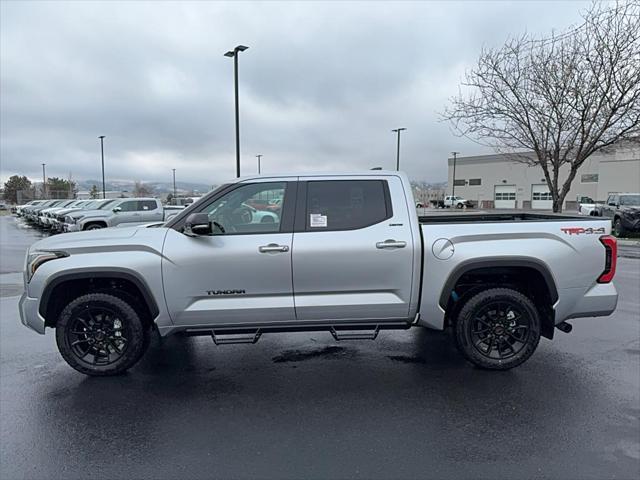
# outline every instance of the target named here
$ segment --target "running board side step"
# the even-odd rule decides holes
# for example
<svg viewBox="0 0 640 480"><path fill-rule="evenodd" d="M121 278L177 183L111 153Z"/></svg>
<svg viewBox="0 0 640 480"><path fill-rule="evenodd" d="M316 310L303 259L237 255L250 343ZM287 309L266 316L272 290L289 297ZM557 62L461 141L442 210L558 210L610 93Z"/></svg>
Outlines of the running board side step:
<svg viewBox="0 0 640 480"><path fill-rule="evenodd" d="M280 324L247 326L230 326L226 325L214 328L208 327L196 328L188 328L179 332L187 336L210 336L216 345L233 344L256 344L264 333L318 332L323 331L329 332L336 341L349 340L375 340L381 330L405 330L411 327L411 323L404 321L402 322L375 323L325 324L300 324L302 323L284 325Z"/></svg>
<svg viewBox="0 0 640 480"><path fill-rule="evenodd" d="M347 340L374 340L377 338L380 328L377 324L373 330L338 330L334 327L330 327L329 331L333 337L336 341Z"/></svg>
<svg viewBox="0 0 640 480"><path fill-rule="evenodd" d="M216 334L215 330L211 330L210 334L215 345L236 344L253 344L257 343L260 338L262 334L261 330L257 329L253 334Z"/></svg>

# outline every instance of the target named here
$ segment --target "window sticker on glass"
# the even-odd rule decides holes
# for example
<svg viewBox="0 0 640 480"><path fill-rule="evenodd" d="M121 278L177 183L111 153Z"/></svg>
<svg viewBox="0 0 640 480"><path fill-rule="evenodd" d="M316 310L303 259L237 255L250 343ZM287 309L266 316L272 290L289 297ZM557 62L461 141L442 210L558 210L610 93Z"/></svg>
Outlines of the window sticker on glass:
<svg viewBox="0 0 640 480"><path fill-rule="evenodd" d="M318 214L310 214L310 227L315 228L326 228L327 226L327 217L326 215Z"/></svg>

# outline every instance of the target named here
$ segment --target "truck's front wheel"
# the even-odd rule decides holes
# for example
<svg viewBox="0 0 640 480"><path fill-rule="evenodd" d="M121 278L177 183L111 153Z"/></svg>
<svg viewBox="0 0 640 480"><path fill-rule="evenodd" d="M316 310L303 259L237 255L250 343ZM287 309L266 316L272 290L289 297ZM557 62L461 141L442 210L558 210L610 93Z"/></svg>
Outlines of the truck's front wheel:
<svg viewBox="0 0 640 480"><path fill-rule="evenodd" d="M99 376L115 375L124 372L139 360L148 346L149 330L143 323L133 307L123 300L115 296L101 293L94 293L81 296L70 302L63 310L56 325L56 340L59 351L69 365L80 372L88 375Z"/></svg>
<svg viewBox="0 0 640 480"><path fill-rule="evenodd" d="M469 298L459 310L454 326L454 335L457 347L464 356L475 365L486 369L505 370L518 366L529 358L536 349L540 338L540 319L535 306L530 299L518 291L508 288L491 288L477 293Z"/></svg>

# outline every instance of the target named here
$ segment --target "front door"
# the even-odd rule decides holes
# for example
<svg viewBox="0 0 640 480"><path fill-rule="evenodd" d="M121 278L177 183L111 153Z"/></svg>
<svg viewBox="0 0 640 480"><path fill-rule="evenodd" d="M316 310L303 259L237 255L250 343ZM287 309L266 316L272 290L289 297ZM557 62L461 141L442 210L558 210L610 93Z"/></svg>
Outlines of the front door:
<svg viewBox="0 0 640 480"><path fill-rule="evenodd" d="M127 223L142 222L141 217L141 213L139 209L139 201L134 199L123 201L116 206L120 209L115 211L111 222L111 226L116 226L120 224Z"/></svg>
<svg viewBox="0 0 640 480"><path fill-rule="evenodd" d="M323 179L319 176L299 185L298 209L303 209L304 220L296 214L296 230L294 234L293 265L294 295L297 319L303 321L322 321L385 320L408 318L413 276L414 251L412 234L408 206L404 201L391 206L391 198L405 198L400 179L396 177L362 180Z"/></svg>
<svg viewBox="0 0 640 480"><path fill-rule="evenodd" d="M203 203L195 212L207 212L212 225L213 234L191 237L176 229L170 229L166 237L163 251L162 270L166 302L174 324L184 326L224 326L275 323L295 320L291 269L292 265L291 249L292 245L293 211L295 199L295 183L262 181L257 183L238 184L234 189ZM259 201L280 199L284 209L274 209L267 217L250 206Z"/></svg>

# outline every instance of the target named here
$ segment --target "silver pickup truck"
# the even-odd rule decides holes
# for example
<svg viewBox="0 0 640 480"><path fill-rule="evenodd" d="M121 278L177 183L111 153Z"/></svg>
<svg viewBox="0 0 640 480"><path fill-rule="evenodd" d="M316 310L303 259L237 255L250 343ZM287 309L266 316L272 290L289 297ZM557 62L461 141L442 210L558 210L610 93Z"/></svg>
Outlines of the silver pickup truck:
<svg viewBox="0 0 640 480"><path fill-rule="evenodd" d="M178 212L174 211L166 211L161 202L155 198L121 198L107 201L95 209L75 211L66 215L63 226L63 231L68 232L91 230L124 225L132 225L156 222L163 222Z"/></svg>
<svg viewBox="0 0 640 480"><path fill-rule="evenodd" d="M502 370L518 366L533 354L541 336L551 339L556 328L570 332L569 318L611 315L617 305L617 293L612 282L616 266L616 239L609 235L611 222L594 218L527 213L465 213L417 217L408 179L403 173L374 171L356 174L268 176L245 178L225 184L162 225L151 228L124 228L75 233L44 239L34 244L27 253L25 265L25 291L18 306L23 324L43 335L47 327L54 328L60 353L73 368L88 375L114 375L134 365L146 351L153 328L162 335L210 335L215 343L256 343L263 333L326 330L338 340L375 338L381 330L423 327L438 330L449 328L460 352L472 363L482 368ZM256 206L274 214L256 215Z"/></svg>

